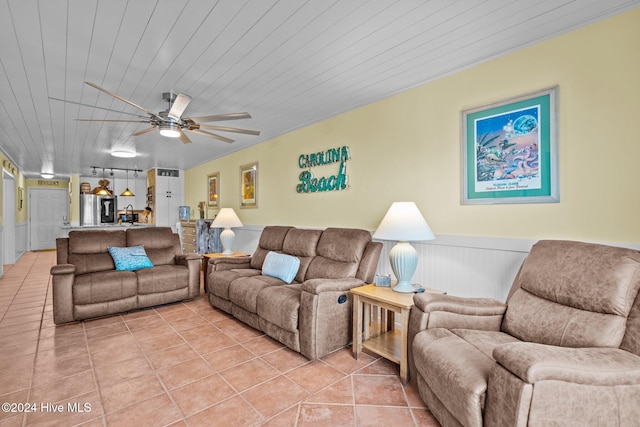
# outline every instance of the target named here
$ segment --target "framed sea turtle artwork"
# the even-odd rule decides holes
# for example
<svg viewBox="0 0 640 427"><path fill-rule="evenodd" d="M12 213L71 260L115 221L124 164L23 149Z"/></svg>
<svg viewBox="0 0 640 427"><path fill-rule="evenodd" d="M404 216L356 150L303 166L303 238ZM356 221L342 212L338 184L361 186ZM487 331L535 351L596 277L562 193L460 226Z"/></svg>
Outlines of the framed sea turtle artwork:
<svg viewBox="0 0 640 427"><path fill-rule="evenodd" d="M559 203L558 164L558 131L557 114L558 86L468 110L462 111L462 204L537 203Z"/></svg>

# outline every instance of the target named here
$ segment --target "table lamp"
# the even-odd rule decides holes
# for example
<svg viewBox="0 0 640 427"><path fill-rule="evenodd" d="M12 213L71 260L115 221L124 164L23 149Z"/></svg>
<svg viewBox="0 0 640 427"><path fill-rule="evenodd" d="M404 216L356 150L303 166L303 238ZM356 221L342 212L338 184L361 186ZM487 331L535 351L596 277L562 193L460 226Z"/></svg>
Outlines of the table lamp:
<svg viewBox="0 0 640 427"><path fill-rule="evenodd" d="M397 243L392 249L389 256L391 267L397 279L397 283L392 289L397 292L409 293L416 291L412 283L412 278L417 266L418 258L417 252L409 242L433 240L435 236L414 202L394 202L387 212L373 235L374 239L397 241Z"/></svg>
<svg viewBox="0 0 640 427"><path fill-rule="evenodd" d="M233 253L232 248L235 237L235 233L230 229L233 227L243 227L242 223L232 208L222 208L216 216L210 227L211 228L224 228L220 235L220 239L223 249L223 255L230 255Z"/></svg>

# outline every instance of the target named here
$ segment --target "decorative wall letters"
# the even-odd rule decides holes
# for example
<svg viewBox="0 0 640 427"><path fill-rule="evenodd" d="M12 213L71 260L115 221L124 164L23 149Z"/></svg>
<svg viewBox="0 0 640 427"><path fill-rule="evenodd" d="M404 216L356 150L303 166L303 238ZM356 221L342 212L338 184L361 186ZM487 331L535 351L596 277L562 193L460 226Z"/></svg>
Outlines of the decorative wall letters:
<svg viewBox="0 0 640 427"><path fill-rule="evenodd" d="M329 191L336 191L343 190L348 188L348 177L346 173L346 163L350 158L349 149L346 145L338 148L332 148L322 152L307 154L301 154L298 159L299 167L306 170L300 173L299 178L299 183L296 188L297 193L311 193ZM310 170L313 167L335 164L339 162L338 174L316 178Z"/></svg>

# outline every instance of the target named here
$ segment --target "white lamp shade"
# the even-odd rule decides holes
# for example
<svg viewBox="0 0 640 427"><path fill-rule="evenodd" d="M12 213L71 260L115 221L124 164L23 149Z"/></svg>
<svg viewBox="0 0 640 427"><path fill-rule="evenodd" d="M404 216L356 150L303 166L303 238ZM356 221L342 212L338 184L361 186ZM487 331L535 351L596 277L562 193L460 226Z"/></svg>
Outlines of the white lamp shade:
<svg viewBox="0 0 640 427"><path fill-rule="evenodd" d="M381 240L402 241L406 242L417 241L424 241L436 239L434 234L414 202L394 202L388 210L374 234L373 238Z"/></svg>
<svg viewBox="0 0 640 427"><path fill-rule="evenodd" d="M239 218L235 212L232 208L222 208L216 216L210 227L213 228L223 228L242 227L243 225Z"/></svg>

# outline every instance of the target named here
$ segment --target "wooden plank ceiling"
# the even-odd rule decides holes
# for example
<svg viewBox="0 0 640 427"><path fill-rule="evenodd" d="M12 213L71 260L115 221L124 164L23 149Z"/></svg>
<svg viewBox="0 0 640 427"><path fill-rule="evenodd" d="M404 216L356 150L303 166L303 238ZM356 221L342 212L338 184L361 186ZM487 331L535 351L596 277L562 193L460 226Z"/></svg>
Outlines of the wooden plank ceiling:
<svg viewBox="0 0 640 427"><path fill-rule="evenodd" d="M28 176L38 176L42 172L52 172L61 177L76 173L90 175L90 165L136 168L171 167L186 169L318 121L389 96L456 71L639 6L640 0L430 0L128 0L0 0L0 149ZM188 117L249 111L253 118L214 124L260 130L259 136L217 132L236 141L229 143L190 133L191 144L160 136L157 130L134 138L133 133L149 127L146 123L81 122L74 119L135 119L142 112L85 84L88 80L157 114L167 108L163 92L185 92L193 97L184 115ZM109 154L116 149L136 152L136 159L116 159Z"/></svg>

